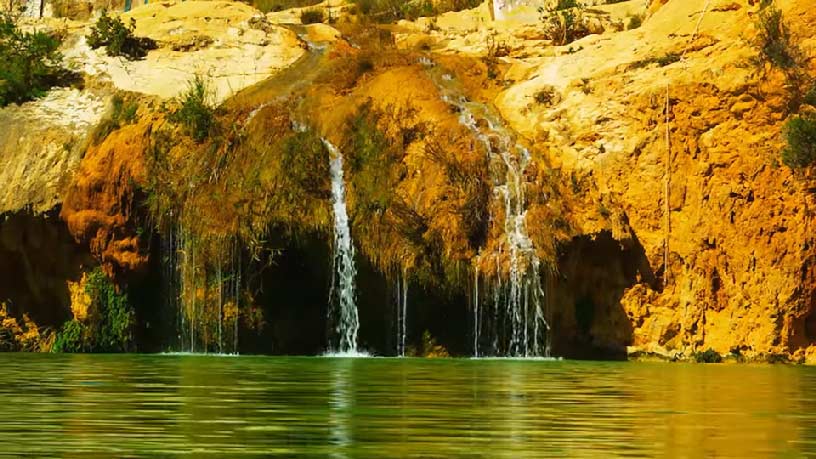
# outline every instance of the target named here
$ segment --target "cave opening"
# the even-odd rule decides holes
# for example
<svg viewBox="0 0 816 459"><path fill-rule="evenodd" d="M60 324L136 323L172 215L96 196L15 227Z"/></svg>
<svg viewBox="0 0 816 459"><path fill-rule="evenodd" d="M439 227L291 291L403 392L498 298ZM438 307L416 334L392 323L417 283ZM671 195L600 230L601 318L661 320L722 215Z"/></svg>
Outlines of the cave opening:
<svg viewBox="0 0 816 459"><path fill-rule="evenodd" d="M559 254L558 271L551 283L553 354L564 357L582 359L626 359L626 346L631 345L633 328L621 302L625 290L642 281L655 289L656 280L642 246L635 236L623 241L617 241L608 230L592 236L579 236L563 247Z"/></svg>

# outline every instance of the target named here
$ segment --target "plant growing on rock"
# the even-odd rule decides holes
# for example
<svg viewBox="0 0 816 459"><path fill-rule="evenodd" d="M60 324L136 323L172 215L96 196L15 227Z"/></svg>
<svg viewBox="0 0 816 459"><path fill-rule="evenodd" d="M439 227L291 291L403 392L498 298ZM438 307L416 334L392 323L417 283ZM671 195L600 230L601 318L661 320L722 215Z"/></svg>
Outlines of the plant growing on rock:
<svg viewBox="0 0 816 459"><path fill-rule="evenodd" d="M136 37L133 33L135 29L135 19L131 18L130 23L126 26L120 18L108 16L107 11L103 10L102 14L92 27L91 32L86 38L89 46L94 49L104 46L108 55L113 57L122 56L130 60L140 59L146 56L148 51L157 47L154 40L144 37Z"/></svg>
<svg viewBox="0 0 816 459"><path fill-rule="evenodd" d="M213 95L208 83L202 75L196 75L188 84L188 88L177 100L180 107L169 116L171 121L182 126L187 134L197 142L202 142L216 129L215 110L213 100Z"/></svg>
<svg viewBox="0 0 816 459"><path fill-rule="evenodd" d="M132 331L135 321L133 310L129 304L127 295L118 292L112 281L99 267L85 276L83 280L85 294L89 299L88 316L83 320L73 320L66 322L57 334L52 348L52 352L126 352L131 350L133 338Z"/></svg>
<svg viewBox="0 0 816 459"><path fill-rule="evenodd" d="M783 133L788 145L782 151L782 162L787 166L793 168L802 168L810 166L816 161L816 115L809 114L809 115L796 116L790 119L785 125Z"/></svg>
<svg viewBox="0 0 816 459"><path fill-rule="evenodd" d="M68 81L72 75L62 64L62 56L59 52L60 40L50 35L40 32L23 32L17 26L15 17L7 13L0 13L0 107L13 103L21 103L41 96L52 87Z"/></svg>
<svg viewBox="0 0 816 459"><path fill-rule="evenodd" d="M540 7L538 11L541 15L541 20L544 25L544 35L557 46L562 46L589 35L590 31L585 21L583 11L584 8L575 2L566 2L562 4L562 0L553 7L548 8ZM573 4L576 6L566 6L569 5Z"/></svg>
<svg viewBox="0 0 816 459"><path fill-rule="evenodd" d="M711 348L710 348L703 352L695 352L692 356L693 360L698 363L722 363L722 356Z"/></svg>
<svg viewBox="0 0 816 459"><path fill-rule="evenodd" d="M300 15L300 19L302 24L309 24L320 23L324 22L324 15L323 10L315 8L313 9L306 9L301 11Z"/></svg>
<svg viewBox="0 0 816 459"><path fill-rule="evenodd" d="M756 25L759 32L756 39L756 45L759 49L759 62L763 64L767 62L783 69L790 69L797 66L800 52L791 39L791 34L780 10L772 6L768 6L760 11Z"/></svg>

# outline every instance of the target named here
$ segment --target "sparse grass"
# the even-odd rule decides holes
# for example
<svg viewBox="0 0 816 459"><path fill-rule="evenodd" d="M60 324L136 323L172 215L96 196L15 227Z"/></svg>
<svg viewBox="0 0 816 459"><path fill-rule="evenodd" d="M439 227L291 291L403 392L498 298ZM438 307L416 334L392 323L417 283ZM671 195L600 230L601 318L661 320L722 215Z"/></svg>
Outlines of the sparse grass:
<svg viewBox="0 0 816 459"><path fill-rule="evenodd" d="M157 47L154 40L144 37L136 37L133 33L135 29L135 19L131 18L130 24L126 26L120 18L108 16L107 10L103 10L101 15L92 27L91 32L86 38L89 46L93 49L105 46L108 56L122 56L130 60L140 59L146 56L148 51Z"/></svg>
<svg viewBox="0 0 816 459"><path fill-rule="evenodd" d="M783 129L783 135L787 142L787 146L781 152L782 163L791 168L803 168L811 166L816 160L816 116L812 115L793 116L785 125Z"/></svg>
<svg viewBox="0 0 816 459"><path fill-rule="evenodd" d="M106 138L112 132L127 124L132 124L136 119L136 113L138 109L138 102L132 100L126 101L122 96L117 94L112 99L112 108L110 116L102 120L93 132L92 137L94 143L97 144Z"/></svg>
<svg viewBox="0 0 816 459"><path fill-rule="evenodd" d="M651 57L649 58L634 62L629 66L634 69L646 67L652 64L658 64L659 67L663 67L680 61L682 55L675 53L669 53L664 55Z"/></svg>
<svg viewBox="0 0 816 459"><path fill-rule="evenodd" d="M214 105L212 101L213 95L208 83L202 75L196 75L188 84L188 88L178 99L180 107L170 115L170 120L183 126L187 134L197 142L201 142L211 135L216 126Z"/></svg>

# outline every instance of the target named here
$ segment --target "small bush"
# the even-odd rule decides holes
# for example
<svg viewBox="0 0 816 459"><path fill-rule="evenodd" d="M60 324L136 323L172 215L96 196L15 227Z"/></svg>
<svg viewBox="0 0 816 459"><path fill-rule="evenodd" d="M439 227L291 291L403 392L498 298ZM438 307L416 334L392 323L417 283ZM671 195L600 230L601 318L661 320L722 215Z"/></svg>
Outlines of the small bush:
<svg viewBox="0 0 816 459"><path fill-rule="evenodd" d="M627 30L632 30L641 27L643 19L642 16L638 15L631 15L627 24Z"/></svg>
<svg viewBox="0 0 816 459"><path fill-rule="evenodd" d="M589 29L584 21L583 8L578 4L574 7L559 9L561 2L553 9L538 8L544 27L544 35L557 46L562 46L589 35Z"/></svg>
<svg viewBox="0 0 816 459"><path fill-rule="evenodd" d="M795 116L788 121L783 129L783 134L787 142L787 147L783 149L781 155L783 164L792 168L802 168L810 166L816 161L816 116L812 115L807 115L803 116Z"/></svg>
<svg viewBox="0 0 816 459"><path fill-rule="evenodd" d="M578 8L582 6L575 0L558 0L556 4L552 10L555 11L559 11L574 8Z"/></svg>
<svg viewBox="0 0 816 459"><path fill-rule="evenodd" d="M695 362L700 363L722 363L722 356L711 348L710 348L703 352L697 352L693 354L693 358Z"/></svg>
<svg viewBox="0 0 816 459"><path fill-rule="evenodd" d="M300 15L300 19L302 24L309 24L320 23L324 22L324 14L322 9L307 9L301 11Z"/></svg>
<svg viewBox="0 0 816 459"><path fill-rule="evenodd" d="M145 57L148 51L156 48L156 43L151 39L143 37L137 37L132 34L135 29L135 19L131 18L130 24L126 26L120 18L108 16L107 11L103 10L102 14L92 28L91 34L86 37L88 45L93 49L105 46L107 56L122 56L130 60L139 59Z"/></svg>
<svg viewBox="0 0 816 459"><path fill-rule="evenodd" d="M768 62L782 69L789 69L795 67L797 64L798 51L796 47L791 41L790 31L784 21L782 13L779 9L771 6L764 9L759 13L757 25L759 32L756 43L759 50L759 61L762 63Z"/></svg>
<svg viewBox="0 0 816 459"><path fill-rule="evenodd" d="M0 13L0 107L13 103L20 103L40 97L50 88L67 81L72 75L62 66L62 55L57 51L61 43L59 39L41 32L27 33L19 30L13 17L8 14Z"/></svg>
<svg viewBox="0 0 816 459"><path fill-rule="evenodd" d="M196 75L188 84L188 89L180 97L178 101L180 108L170 115L170 120L175 123L182 125L188 135L193 138L196 142L201 142L207 138L211 134L215 127L215 109L212 100L212 93L206 80L201 75Z"/></svg>

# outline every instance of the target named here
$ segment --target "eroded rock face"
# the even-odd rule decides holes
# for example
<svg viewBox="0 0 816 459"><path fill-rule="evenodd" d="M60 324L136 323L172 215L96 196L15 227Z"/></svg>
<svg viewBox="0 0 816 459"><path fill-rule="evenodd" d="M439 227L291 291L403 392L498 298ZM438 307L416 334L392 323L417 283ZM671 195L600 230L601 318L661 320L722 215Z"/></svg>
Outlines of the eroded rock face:
<svg viewBox="0 0 816 459"><path fill-rule="evenodd" d="M645 259L659 284L638 283L625 289L619 302L632 330L630 343L640 349L684 355L711 347L722 354L738 348L745 355L800 352L812 345L813 275L812 199L804 181L778 165L786 96L783 78L772 70L764 72L749 61L756 53L750 43L755 7L742 3L723 9L717 2L704 16L693 19L689 2L673 1L653 7L654 13L638 30L588 37L571 45L581 50L535 62L518 62L513 73L522 77L495 101L516 130L548 149L555 164L577 177L588 177L614 201L603 206L620 208L644 249ZM786 2L782 8L796 35L806 41L813 14L800 2ZM544 90L559 93L554 103L539 103L535 95ZM613 335L620 324L611 320L608 325L592 324L603 335Z"/></svg>
<svg viewBox="0 0 816 459"><path fill-rule="evenodd" d="M216 102L220 102L246 87L263 80L296 61L304 52L303 45L296 35L286 28L268 23L257 10L241 2L217 1L191 1L187 2L157 2L142 6L120 16L125 23L134 18L136 25L135 35L150 37L158 43L159 48L149 52L145 59L133 61L106 56L104 49L91 50L84 39L87 30L78 30L72 47L65 52L66 57L89 75L110 80L115 88L168 98L176 96L187 88L188 82L196 75L204 76L210 81Z"/></svg>

